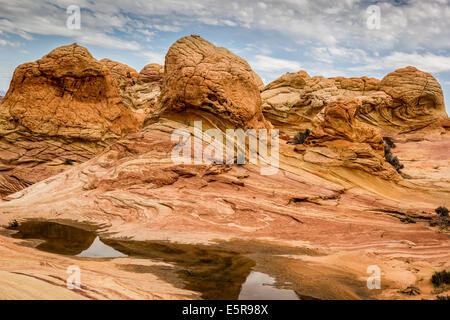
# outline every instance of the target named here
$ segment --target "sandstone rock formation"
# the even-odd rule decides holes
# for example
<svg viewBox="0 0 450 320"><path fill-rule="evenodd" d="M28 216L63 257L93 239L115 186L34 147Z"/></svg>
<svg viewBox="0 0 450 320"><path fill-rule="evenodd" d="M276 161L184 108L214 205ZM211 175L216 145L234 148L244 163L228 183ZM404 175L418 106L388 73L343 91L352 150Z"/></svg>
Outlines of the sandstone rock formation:
<svg viewBox="0 0 450 320"><path fill-rule="evenodd" d="M384 121L385 124L396 127L400 127L404 132L417 130L431 125L435 125L440 121L448 118L445 111L444 99L441 86L431 74L421 71L413 67L406 67L390 73L383 78L380 83L380 90L392 97L392 104L387 107L379 106L364 112L370 115L375 108L375 114L380 116Z"/></svg>
<svg viewBox="0 0 450 320"><path fill-rule="evenodd" d="M296 158L289 145L282 145L280 152L280 170L276 175L260 176L258 165L176 164L169 157L175 143L171 139L171 131L178 128L192 130L181 123L161 119L109 147L96 157L47 181L42 181L7 198L11 201L0 204L0 225L14 219L34 219L70 221L75 224L85 223L101 225L106 236L121 239L190 243L216 244L237 249L236 238L247 241L241 246L245 252L264 253L262 258L256 261L258 269L282 279L290 279L297 292L319 298L367 298L371 293L380 298L399 298L398 289L409 283L414 283L430 295L419 279L430 276L433 269L448 262L450 243L446 235L440 234L421 223L405 224L398 219L406 217L428 218L450 189L442 187L436 188L398 185L361 170L339 166L334 168ZM354 121L353 101L329 109L324 115L323 134L315 132L312 141L327 143L329 135L334 139L354 138L358 128ZM110 280L113 275L122 275L118 263L139 263L126 257L127 261L115 259L114 264L92 261L80 261L91 277L84 280L86 287L82 292L90 294L112 283L132 289L136 284L124 283L133 273L121 277L119 282ZM19 245L0 235L1 252L16 250L22 259L8 258L2 264L5 271L19 270L28 275L38 269L41 276L54 274L55 270L33 260L31 249L21 250ZM384 291L366 293L364 273L370 263L376 264L385 270ZM361 143L366 146L368 156L373 157L380 140L367 131ZM99 267L108 275L104 281L97 282ZM295 250L305 250L300 259L290 255ZM58 264L58 269L63 271L71 261L68 257L64 269ZM346 127L341 130L336 128L338 122ZM280 250L287 253L280 259ZM324 276L327 280L324 284L320 281ZM311 281L303 279L306 273ZM335 284L328 290L330 281ZM344 269L351 274L341 274ZM448 166L448 159L441 164ZM22 262L26 257L27 265Z"/></svg>
<svg viewBox="0 0 450 320"><path fill-rule="evenodd" d="M117 84L120 89L121 96L124 104L128 109L141 114L147 114L155 108L157 99L159 97L161 86L164 67L157 64L148 64L138 73L130 67L121 63L106 59L100 60L105 63L111 71Z"/></svg>
<svg viewBox="0 0 450 320"><path fill-rule="evenodd" d="M326 78L318 76L311 77L304 71L286 74L266 86L262 93L263 105L263 111L267 119L274 124L294 129L311 128L311 120L327 105L336 101L356 98L360 100L363 108L358 116L362 121L388 132L398 132L403 133L412 132L424 128L442 127L447 118L444 107L442 89L434 77L413 67L408 67L389 74L381 80L366 77L358 78L346 78L342 77Z"/></svg>
<svg viewBox="0 0 450 320"><path fill-rule="evenodd" d="M164 72L164 66L154 63L150 63L152 64L147 64L140 72L138 77L138 81L141 83L145 83L158 84L161 86Z"/></svg>
<svg viewBox="0 0 450 320"><path fill-rule="evenodd" d="M59 47L37 61L21 65L15 70L10 87L0 107L0 165L2 169L0 176L0 195L8 194L63 170L73 164L85 161L114 141L140 128L140 121L131 111L124 107L118 86L113 75L105 62L99 62L83 47L73 44L68 46Z"/></svg>
<svg viewBox="0 0 450 320"><path fill-rule="evenodd" d="M246 61L224 48L217 47L198 36L182 37L172 45L166 56L162 92L158 103L161 109L160 113L169 114L187 111L200 111L209 113L226 122L228 128L270 128L270 124L264 118L262 114L259 86L256 76Z"/></svg>
<svg viewBox="0 0 450 320"><path fill-rule="evenodd" d="M137 71L130 67L124 64L108 59L103 59L99 61L102 62L108 67L111 72L116 85L120 90L120 94L122 98L124 104L128 109L132 110L134 109L134 105L132 100L129 96L128 91L131 87L135 85L139 75Z"/></svg>
<svg viewBox="0 0 450 320"><path fill-rule="evenodd" d="M145 114L148 114L153 111L156 107L157 100L161 92L162 78L164 70L164 67L158 64L153 63L145 66L140 72L136 84L128 89L127 95L132 102L132 110Z"/></svg>
<svg viewBox="0 0 450 320"><path fill-rule="evenodd" d="M333 102L329 104L316 116L314 128L306 139L305 143L306 149L298 151L304 152L303 160L309 162L319 164L325 166L338 166L359 169L390 180L397 180L398 176L396 170L388 163L384 160L384 145L383 140L379 133L361 122L357 117L359 112L361 112L362 105L360 99L354 99L345 101Z"/></svg>
<svg viewBox="0 0 450 320"><path fill-rule="evenodd" d="M98 228L103 239L168 243L213 245L249 255L255 262L255 268L272 276L301 295L322 299L355 298L405 298L398 291L410 285L419 286L423 294L416 298L435 298L434 290L427 281L434 270L450 267L450 241L446 232L439 233L427 224L437 206L449 204L450 184L449 133L444 131L420 139L407 133L417 125L413 118L423 111L423 121L441 115L438 88L427 75L423 90L404 89L413 85L406 80L424 76L419 70L399 71L381 81L367 78L335 78L311 77L305 72L287 74L266 86L263 93L265 113L278 128L294 131L308 127L311 131L304 144L295 146L280 140L278 171L271 175L260 175L262 163L228 164L174 163L171 153L177 143L172 140L173 131L180 128L193 135L191 123L183 118L187 113L197 116L210 115L211 123L246 128L268 128L271 124L262 117L256 76L242 59L195 36L181 38L168 51L163 79L160 66L147 66L140 72L134 85L127 85L126 69L110 62L100 62L100 69L110 76L115 99L122 100L119 87L124 84L123 95L142 85L163 83L157 109L144 109L161 117L151 117L145 127L118 140L92 156L104 144L97 140L73 139L32 131L21 120L9 122L2 116L2 124L17 125L18 130L9 132L2 139L10 139L0 152L2 159L10 159L0 170L18 170L7 177L21 183L41 169L50 171L50 164L59 164L65 158L80 156L82 149L90 159L66 171L7 196L0 206L0 297L18 294L17 288L27 288L22 297L36 297L38 288L45 288L47 296L134 299L192 298L192 292L180 287L180 279L175 276L171 283L165 277L176 268L171 263L132 257L97 260L43 253L7 236L3 226L14 220L37 219ZM393 136L395 151L405 166L402 177L383 159L383 139L375 125L383 129L406 133ZM83 287L75 292L65 292L66 268L74 263L83 269ZM383 290L367 290L367 269L368 265L378 265L383 271ZM10 103L14 90L10 91L0 108L2 115L15 107ZM70 86L54 99L76 96L77 88ZM54 79L54 86L74 82L64 77ZM25 163L31 163L29 172L23 171ZM121 105L122 112L130 112ZM52 120L52 114L44 114Z"/></svg>

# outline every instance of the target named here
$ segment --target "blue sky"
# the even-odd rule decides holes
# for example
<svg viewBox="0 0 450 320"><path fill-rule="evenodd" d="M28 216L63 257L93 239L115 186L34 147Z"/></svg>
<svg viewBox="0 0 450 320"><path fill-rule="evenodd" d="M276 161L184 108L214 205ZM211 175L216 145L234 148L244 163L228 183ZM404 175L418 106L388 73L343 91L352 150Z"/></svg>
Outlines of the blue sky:
<svg viewBox="0 0 450 320"><path fill-rule="evenodd" d="M78 0L24 0L18 1L0 0L0 90L7 90L13 71L18 64L38 59L56 47L76 42L87 47L97 59L108 58L125 63L139 71L145 64L153 62L163 63L165 53L173 42L184 35L197 34L217 45L226 47L247 60L266 84L284 73L305 69L310 75L337 76L366 76L380 78L398 68L410 65L431 73L438 79L443 89L448 113L450 106L450 0L431 0L427 1L411 0L383 1L353 0L262 0L258 1L240 0L197 0L193 2L182 0L138 0L134 1ZM79 30L67 28L66 23L68 17L67 8L71 5L77 5L81 10ZM379 20L373 10L374 4L379 12ZM374 21L379 23L379 28L372 28Z"/></svg>

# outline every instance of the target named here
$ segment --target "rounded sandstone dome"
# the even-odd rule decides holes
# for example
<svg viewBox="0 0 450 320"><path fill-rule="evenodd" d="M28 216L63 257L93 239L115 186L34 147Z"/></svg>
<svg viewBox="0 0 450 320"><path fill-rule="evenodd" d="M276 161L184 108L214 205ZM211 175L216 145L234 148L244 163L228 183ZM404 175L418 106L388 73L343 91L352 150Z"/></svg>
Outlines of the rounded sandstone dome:
<svg viewBox="0 0 450 320"><path fill-rule="evenodd" d="M199 36L193 35L178 40L172 45L166 56L162 90L159 103L165 113L169 113L193 110L199 110L210 113L229 122L231 126L239 128L271 128L270 123L265 120L262 114L260 90L261 83L256 79L255 74L245 60L237 56L225 48L217 47Z"/></svg>

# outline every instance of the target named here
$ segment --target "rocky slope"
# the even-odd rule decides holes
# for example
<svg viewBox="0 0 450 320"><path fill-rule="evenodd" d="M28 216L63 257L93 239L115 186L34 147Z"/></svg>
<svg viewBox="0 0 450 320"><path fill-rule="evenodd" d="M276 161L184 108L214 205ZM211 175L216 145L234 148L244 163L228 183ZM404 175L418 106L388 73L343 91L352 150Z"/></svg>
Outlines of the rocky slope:
<svg viewBox="0 0 450 320"><path fill-rule="evenodd" d="M255 269L273 275L281 286L294 289L298 294L318 298L434 298L435 294L428 280L434 270L450 267L450 239L447 231L428 226L428 221L436 215L434 208L449 204L450 186L449 133L441 126L427 132L426 138L405 133L411 129L420 133L419 127L433 119L447 117L439 104L439 89L427 75L410 68L399 72L410 80L411 74L422 75L428 79L422 94L415 84L401 77L379 80L310 78L306 73L287 74L267 86L262 94L265 116L273 121L273 126L291 132L308 127L312 130L304 143L294 146L280 139L279 152L279 170L273 175L260 175L264 163L238 165L234 164L176 163L172 160L172 151L177 143L171 136L175 129L183 129L193 134L192 121L203 120L206 127L268 128L272 126L262 113L258 85L253 72L245 61L225 49L216 47L197 36L181 38L169 50L161 83L161 95L154 110L148 116L145 128L120 139L89 160L64 172L9 196L0 205L0 226L14 220L37 219L100 227L100 235L109 240L162 241L167 243L212 245L235 250L254 259ZM158 269L151 268L146 282L142 273L124 273L121 265L139 262L117 259L102 261L60 256L21 246L18 240L0 235L0 282L1 292L20 295L20 290L4 284L11 274L32 292L40 285L35 280L47 283L54 296L62 294L65 268L71 264L80 264L87 274L85 286L78 294L80 298L192 298L191 291L170 286L162 280L173 265L166 266L156 281L154 274ZM404 134L392 137L396 145L393 151L404 165L401 175L384 159L383 130L396 132L400 129ZM369 291L366 286L367 268L375 264L382 269L382 290ZM421 296L409 297L398 291L413 284L422 290ZM293 105L283 103L285 95L292 96ZM158 72L148 72L151 82L158 78ZM140 72L137 81L146 81L146 72ZM381 90L381 83L395 91L387 93ZM378 121L377 126L366 118L370 114ZM297 97L305 97L302 89L309 92L308 102ZM375 111L366 112L371 100ZM388 108L390 117L381 117ZM273 100L266 98L272 89Z"/></svg>

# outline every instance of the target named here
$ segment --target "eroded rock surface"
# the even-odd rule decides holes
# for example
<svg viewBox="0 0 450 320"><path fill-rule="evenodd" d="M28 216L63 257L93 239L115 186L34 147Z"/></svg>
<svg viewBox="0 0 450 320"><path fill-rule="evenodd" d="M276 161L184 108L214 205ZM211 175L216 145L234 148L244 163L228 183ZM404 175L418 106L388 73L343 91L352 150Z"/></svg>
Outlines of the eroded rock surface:
<svg viewBox="0 0 450 320"><path fill-rule="evenodd" d="M60 172L75 163L82 162L90 158L109 144L131 132L139 130L141 122L134 113L124 107L119 88L111 71L103 62L98 61L83 47L74 44L57 48L37 61L21 65L15 70L10 87L0 107L0 180L0 196L17 191L26 186Z"/></svg>
<svg viewBox="0 0 450 320"><path fill-rule="evenodd" d="M279 129L311 128L311 132L304 144L295 146L280 141L279 170L271 175L260 175L261 164L238 164L174 163L171 153L177 143L172 140L173 130L182 129L193 135L191 123L183 118L185 113L208 113L212 124L219 122L230 127L265 128L270 126L261 114L261 103L258 97L258 81L246 62L222 48L218 48L198 37L192 36L178 40L167 53L165 74L160 79L161 67L145 67L127 90L141 84L162 82L162 92L157 108L162 116L149 122L146 127L117 141L87 161L48 180L39 182L7 197L0 205L0 225L6 225L15 219L21 222L26 219L57 220L101 226L101 231L112 238L147 241L154 240L183 243L222 244L233 239L244 239L259 249L263 256L256 266L273 272L280 282L290 283L318 298L360 298L375 294L377 298L403 298L397 290L413 285L420 287L422 294L416 298L434 298L432 289L426 282L434 270L450 266L450 241L448 235L429 226L427 221L436 216L434 208L444 204L450 193L450 162L448 158L449 134L444 131L420 139L407 133L414 125L402 115L401 107L417 114L424 109L424 120L441 115L437 88L428 77L423 90L402 90L409 83L403 79L424 75L411 69L385 81L365 78L335 78L311 77L305 72L287 74L267 86L263 92L265 112ZM99 298L99 292L107 291L106 298L185 298L188 293L168 286L156 279L139 284L150 275L122 271L117 265L136 260L122 258L104 262L79 259L80 266L86 271L84 297ZM18 270L27 278L39 276L39 281L52 280L48 291L71 297L70 293L57 291L65 282L56 279L74 259L37 254L30 248L22 248L14 240L0 235L0 289L10 295L17 291L3 289L5 279ZM396 146L394 151L405 165L402 177L383 159L383 138L375 125L405 134L392 136ZM365 292L368 265L378 265L383 271L383 291ZM19 141L3 149L2 158L16 160L18 154L29 152ZM64 150L49 148L45 135L43 149L36 152L39 159L49 150L49 157L72 150L71 143L56 145ZM304 248L307 253L300 255L281 253L272 246ZM15 280L34 294L39 284L15 275ZM327 278L324 286L318 288L316 279ZM18 149L10 155L6 151L12 146ZM34 150L34 139L28 150Z"/></svg>
<svg viewBox="0 0 450 320"><path fill-rule="evenodd" d="M144 115L149 113L155 109L156 103L160 93L164 67L157 64L148 64L138 73L130 67L118 62L107 59L100 60L105 63L111 71L117 84L120 89L122 99L125 106L129 109L140 114Z"/></svg>
<svg viewBox="0 0 450 320"><path fill-rule="evenodd" d="M166 56L162 90L158 104L162 108L162 113L169 114L183 111L198 110L205 111L227 122L230 128L270 128L270 124L264 118L262 114L260 92L259 88L261 84L247 62L243 59L235 55L225 48L217 47L198 36L182 37L172 45Z"/></svg>
<svg viewBox="0 0 450 320"><path fill-rule="evenodd" d="M354 168L378 175L386 179L395 180L399 178L395 169L388 163L384 160L384 144L383 139L377 131L358 120L358 113L361 112L362 105L359 99L334 102L328 105L318 114L314 120L315 126L311 133L306 139L305 143L306 149L297 148L296 150L304 153L303 160L309 162L319 164L326 166L337 166Z"/></svg>
<svg viewBox="0 0 450 320"><path fill-rule="evenodd" d="M412 132L425 128L442 128L447 118L444 106L442 89L434 77L413 67L407 67L393 72L384 77L381 81L373 78L346 78L342 77L326 78L318 76L311 77L304 71L286 74L266 86L262 94L264 114L273 124L290 128L311 128L311 123L315 115L319 113L326 105L340 100L359 99L362 105L362 109L358 116L364 122L387 132L407 133Z"/></svg>

